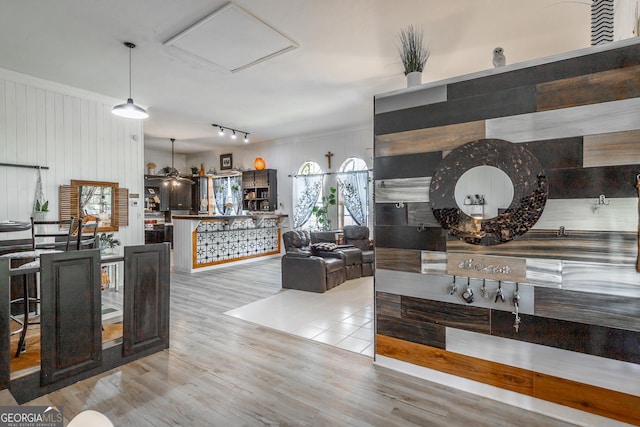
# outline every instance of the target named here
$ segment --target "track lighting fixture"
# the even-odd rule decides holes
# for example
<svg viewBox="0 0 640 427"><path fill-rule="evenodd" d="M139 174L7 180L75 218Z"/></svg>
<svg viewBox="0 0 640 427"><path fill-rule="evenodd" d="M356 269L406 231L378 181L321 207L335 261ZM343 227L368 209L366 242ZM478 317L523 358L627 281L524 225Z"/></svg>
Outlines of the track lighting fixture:
<svg viewBox="0 0 640 427"><path fill-rule="evenodd" d="M122 117L136 119L145 119L149 116L147 112L142 108L136 105L133 101L131 93L131 52L134 47L135 49L135 44L128 42L124 42L124 44L129 50L129 97L126 103L115 106L112 110L112 114Z"/></svg>
<svg viewBox="0 0 640 427"><path fill-rule="evenodd" d="M249 132L247 132L240 130L222 126L217 124L213 124L211 125L215 128L216 127L220 129L218 133L221 137L225 135L225 130L230 131L231 131L231 136L230 134L231 139L237 139L239 133L240 134L244 134L244 140L243 138L244 143L249 143Z"/></svg>

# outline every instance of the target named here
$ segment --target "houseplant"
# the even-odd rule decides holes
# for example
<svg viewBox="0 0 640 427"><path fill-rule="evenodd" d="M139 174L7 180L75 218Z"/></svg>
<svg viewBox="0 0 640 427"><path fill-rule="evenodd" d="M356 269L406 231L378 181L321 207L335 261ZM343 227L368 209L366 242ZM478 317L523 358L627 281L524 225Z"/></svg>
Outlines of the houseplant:
<svg viewBox="0 0 640 427"><path fill-rule="evenodd" d="M324 231L331 230L331 221L328 210L330 206L334 206L337 204L337 200L336 196L337 190L335 187L330 187L330 191L329 195L321 197L321 206L314 206L311 213L315 215L318 226Z"/></svg>
<svg viewBox="0 0 640 427"><path fill-rule="evenodd" d="M421 74L423 70L430 53L428 49L423 44L423 32L412 25L401 30L398 37L400 42L399 53L404 69L404 73L407 77L407 83L409 87L416 85L421 84Z"/></svg>
<svg viewBox="0 0 640 427"><path fill-rule="evenodd" d="M120 245L122 243L118 239L114 238L114 234L112 233L106 234L108 233L101 233L98 238L99 246L101 253L109 253L113 252L115 247Z"/></svg>
<svg viewBox="0 0 640 427"><path fill-rule="evenodd" d="M36 200L35 203L34 210L32 214L33 217L35 221L43 221L46 219L46 215L49 211L49 204L48 200Z"/></svg>

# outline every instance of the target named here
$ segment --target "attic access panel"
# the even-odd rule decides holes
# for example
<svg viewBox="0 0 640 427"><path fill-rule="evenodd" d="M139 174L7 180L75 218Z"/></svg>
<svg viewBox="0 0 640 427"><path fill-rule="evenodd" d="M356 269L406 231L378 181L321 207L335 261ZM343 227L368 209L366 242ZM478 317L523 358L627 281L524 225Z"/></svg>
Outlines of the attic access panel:
<svg viewBox="0 0 640 427"><path fill-rule="evenodd" d="M298 44L241 7L231 2L224 6L179 33L164 43L165 46L172 46L208 62L234 73L296 48Z"/></svg>

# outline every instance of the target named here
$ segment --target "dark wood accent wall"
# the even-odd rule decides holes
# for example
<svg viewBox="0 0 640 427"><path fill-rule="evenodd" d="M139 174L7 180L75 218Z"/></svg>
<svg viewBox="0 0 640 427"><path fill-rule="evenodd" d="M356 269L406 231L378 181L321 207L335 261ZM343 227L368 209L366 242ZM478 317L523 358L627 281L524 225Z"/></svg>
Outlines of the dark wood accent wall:
<svg viewBox="0 0 640 427"><path fill-rule="evenodd" d="M71 377L85 371L93 369L101 364L102 350L101 333L101 276L100 253L98 249L47 254L40 256L42 308L41 319L41 383L45 385Z"/></svg>
<svg viewBox="0 0 640 427"><path fill-rule="evenodd" d="M125 282L133 285L125 286L125 304L123 332L123 355L127 356L156 347L160 349L169 347L169 299L170 287L169 272L170 264L169 243L163 243L125 248Z"/></svg>
<svg viewBox="0 0 640 427"><path fill-rule="evenodd" d="M634 269L638 255L638 196L635 179L640 172L640 124L636 118L640 95L640 43L625 42L568 56L564 59L444 84L447 100L425 105L402 108L403 93L385 96L384 111L374 115L374 161L377 201L375 209L376 287L386 290L376 292L377 332L376 353L640 426L640 396L588 385L590 379L563 378L450 352L446 329L474 332L474 345L487 345L486 355L497 336L562 351L593 356L615 363L640 364L640 274ZM474 246L445 233L430 212L429 184L441 158L463 144L485 138L505 139L523 146L537 158L545 172L549 189L547 203L537 226L515 240L495 246ZM459 297L453 303L425 291L433 274L442 275L442 267L450 253L504 256L527 260L527 281L534 285L532 311L521 315L521 324L516 332L511 298L501 306L465 304ZM602 194L611 204L596 204ZM434 265L423 271L426 258ZM387 188L378 188L381 180L387 183ZM458 294L466 287L458 284Z"/></svg>

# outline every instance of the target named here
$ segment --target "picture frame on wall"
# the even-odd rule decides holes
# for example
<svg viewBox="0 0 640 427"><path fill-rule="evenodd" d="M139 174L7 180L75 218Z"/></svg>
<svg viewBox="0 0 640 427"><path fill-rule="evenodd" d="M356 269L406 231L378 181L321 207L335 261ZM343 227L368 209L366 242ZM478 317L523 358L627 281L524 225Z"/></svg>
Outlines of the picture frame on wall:
<svg viewBox="0 0 640 427"><path fill-rule="evenodd" d="M228 170L232 169L232 154L230 153L228 154L224 154L220 155L220 170Z"/></svg>

